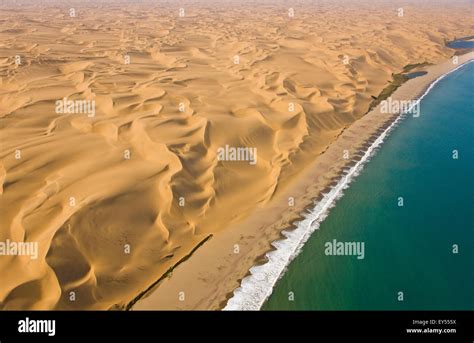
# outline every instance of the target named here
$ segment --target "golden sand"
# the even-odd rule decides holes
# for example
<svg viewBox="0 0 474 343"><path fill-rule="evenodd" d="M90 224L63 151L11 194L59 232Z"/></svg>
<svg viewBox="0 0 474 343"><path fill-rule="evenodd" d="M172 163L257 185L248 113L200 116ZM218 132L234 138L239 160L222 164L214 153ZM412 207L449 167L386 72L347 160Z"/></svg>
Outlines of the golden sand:
<svg viewBox="0 0 474 343"><path fill-rule="evenodd" d="M378 129L394 118L367 112L370 103L406 65L425 62L435 64L426 76L411 80L396 92L401 99L414 97L434 76L453 67L450 57L455 53L443 44L456 37L473 36L472 12L461 6L405 6L402 18L394 5L335 5L330 2L321 6L294 5L294 16L289 16L289 5L214 5L184 4L181 17L178 5L168 3L163 5L114 3L99 5L78 3L74 17L70 17L70 5L22 6L20 10L8 2L0 7L0 145L1 214L0 241L38 242L38 259L21 256L0 256L0 309L96 309L125 308L139 298L133 309L219 309L247 271L312 200L333 182L348 161L342 158L343 149L354 155ZM257 149L257 162L219 160L217 151L224 146ZM58 102L64 99L94 102L94 113L58 113ZM150 293L142 294L159 280ZM462 62L472 54L459 57ZM177 264L171 275L166 273Z"/></svg>

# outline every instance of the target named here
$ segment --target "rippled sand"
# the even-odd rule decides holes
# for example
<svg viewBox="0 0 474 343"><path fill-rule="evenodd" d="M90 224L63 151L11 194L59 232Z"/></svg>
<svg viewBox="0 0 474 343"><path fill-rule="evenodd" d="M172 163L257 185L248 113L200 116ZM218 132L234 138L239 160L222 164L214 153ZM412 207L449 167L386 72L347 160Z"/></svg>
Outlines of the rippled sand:
<svg viewBox="0 0 474 343"><path fill-rule="evenodd" d="M13 5L10 0L0 6L0 170L1 214L0 241L38 242L38 259L22 256L0 256L0 307L4 309L93 309L123 308L184 258L190 257L180 265L193 266L192 250L207 238L231 237L214 250L206 241L198 250L202 253L208 249L209 271L200 259L199 272L183 279L186 284L214 285L220 269L235 270L234 286L252 263L269 247L270 237L257 235L268 226L263 217L253 221L260 211L282 208L293 188L298 195L304 186L296 184L302 174L317 163L342 132L367 113L370 103L405 65L426 62L437 64L450 58L455 51L444 46L445 40L472 35L472 12L461 6L404 6L404 17L398 17L398 6L325 2L321 5L289 4L217 4L157 2L132 5L118 2L97 5L91 2ZM185 295L178 292L162 303L155 301L146 308L216 308L222 305L225 293L201 299L190 290ZM218 160L218 149L227 146L257 149L257 162ZM94 113L57 113L57 101L64 99L94 101ZM313 176L322 185L330 185L335 170ZM246 231L239 234L239 225L245 222ZM309 205L298 202L291 210ZM70 7L75 9L75 17L70 16ZM282 228L272 228L273 236Z"/></svg>

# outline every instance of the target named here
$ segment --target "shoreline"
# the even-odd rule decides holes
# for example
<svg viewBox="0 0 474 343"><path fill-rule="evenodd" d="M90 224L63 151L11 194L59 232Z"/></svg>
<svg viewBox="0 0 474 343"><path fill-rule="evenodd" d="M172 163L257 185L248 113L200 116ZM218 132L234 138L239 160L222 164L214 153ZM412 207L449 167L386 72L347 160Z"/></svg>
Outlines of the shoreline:
<svg viewBox="0 0 474 343"><path fill-rule="evenodd" d="M369 147L401 116L397 115L380 115L380 104L371 111L348 127L317 159L313 165L305 170L290 190L283 192L278 202L264 209L258 209L253 216L216 234L212 241L208 242L206 248L197 250L190 260L176 268L172 278L167 278L151 293L136 303L132 310L167 309L225 309L246 278L252 277L252 268L267 265L268 255L276 251L274 243L286 238L286 233L298 230L296 224L306 219L308 211L314 210L315 202L322 200L321 194L326 194L336 187L340 179L360 161ZM474 52L459 56L459 65L453 65L450 59L438 64L426 67L428 74L412 79L402 85L392 94L392 98L405 99L416 99L418 95L423 94L437 78L462 66L465 62L474 58ZM178 303L176 294L186 290L187 294L186 301ZM294 196L296 205L288 208L287 200L289 195ZM347 160L341 159L342 153L345 149L349 150L351 158ZM240 253L236 256L232 251L236 241L240 246ZM187 290L189 284L193 285L192 289Z"/></svg>
<svg viewBox="0 0 474 343"><path fill-rule="evenodd" d="M242 280L241 286L234 291L233 297L229 299L223 310L260 310L271 295L276 284L283 275L290 264L299 254L307 241L315 231L319 229L320 225L329 214L331 209L336 205L337 201L344 196L344 192L361 172L365 166L382 146L385 140L396 127L406 118L407 114L414 106L414 104L408 111L398 114L395 119L373 142L365 152L363 157L350 169L345 173L335 187L325 194L322 200L314 203L313 211L304 214L304 220L297 223L297 228L291 231L283 230L285 238L271 243L276 249L265 254L269 262L262 265L253 266L250 270L250 275ZM437 78L427 86L420 96L415 96L417 103L421 102L425 96L429 94L436 84L450 74L473 62L472 58Z"/></svg>
<svg viewBox="0 0 474 343"><path fill-rule="evenodd" d="M304 0L290 13L285 2L257 3L250 6L226 2L209 6L197 0L187 3L185 14L168 1L159 7L149 1L117 5L113 0L98 6L83 3L74 20L64 7L49 2L43 6L6 0L8 7L0 6L0 12L10 20L0 22L0 35L5 43L0 49L2 160L0 164L0 204L2 208L0 241L33 242L38 248L37 259L18 257L12 252L0 260L4 281L0 291L1 307L6 310L167 310L217 310L223 308L254 265L267 263L267 253L276 249L271 243L285 237L283 230L296 229L298 222L313 208L364 155L366 148L387 128L399 110L393 107L379 115L369 111L375 100L391 94L405 79L402 73L413 72L411 84L423 84L417 67L423 64L437 65L461 53L445 45L447 41L474 35L468 10L459 4L428 6L414 2L406 6L404 15L389 3L356 3L329 1L321 8ZM236 155L221 156L227 145ZM452 97L443 92L438 104ZM65 98L73 106L64 112ZM464 76L461 71L448 79ZM400 96L409 100L412 93Z"/></svg>

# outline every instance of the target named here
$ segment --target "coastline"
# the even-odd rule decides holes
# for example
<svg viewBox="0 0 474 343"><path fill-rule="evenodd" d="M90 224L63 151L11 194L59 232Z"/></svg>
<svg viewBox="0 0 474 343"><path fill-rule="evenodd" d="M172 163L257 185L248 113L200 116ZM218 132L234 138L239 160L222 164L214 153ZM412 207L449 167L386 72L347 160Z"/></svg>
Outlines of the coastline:
<svg viewBox="0 0 474 343"><path fill-rule="evenodd" d="M345 130L314 163L311 167L304 171L304 176L280 196L280 201L271 207L257 210L255 215L215 236L212 241L208 242L206 248L196 251L192 258L173 272L173 277L165 279L154 292L137 302L133 309L221 309L237 309L239 301L233 300L236 294L243 294L241 286L249 283L252 278L266 278L265 274L258 274L258 267L269 268L266 258L272 262L272 251L281 247L281 239L296 235L299 222L309 220L309 227L322 220L333 202L347 185L347 182L340 184L340 180L348 180L347 176L356 175L358 169L370 156L370 152L382 143L383 139L401 117L397 115L381 115L379 105ZM424 68L428 73L405 83L392 94L392 98L403 100L414 99L428 90L435 81L474 58L474 52L459 56L459 65L453 65L450 59L442 63ZM275 283L293 255L316 228L302 236L293 237L297 243L292 255L291 250L285 255L287 259L280 260L280 272L269 281ZM186 301L178 302L177 294L183 290L183 286L192 284L192 291L186 291ZM268 290L260 296L258 301L253 302L259 306L245 309L258 309L270 294L272 289ZM314 207L315 201L319 201L320 210L316 210L316 219L306 212ZM289 208L287 202L288 196L295 198L295 206ZM348 160L341 158L346 149L351 156ZM238 255L232 251L237 241L240 249ZM330 202L321 202L323 193ZM252 298L254 293L247 292L247 297Z"/></svg>
<svg viewBox="0 0 474 343"><path fill-rule="evenodd" d="M116 4L114 0L100 5L84 4L73 21L65 8L49 1L42 6L8 0L0 12L10 20L0 23L2 41L0 109L2 140L0 170L1 241L26 242L38 248L35 260L10 249L0 261L4 281L0 290L0 304L3 310L45 310L222 309L254 265L266 263L273 242L284 237L282 230L293 230L317 200L336 186L342 175L363 157L363 153L391 122L390 115L370 116L369 108L404 82L407 71L418 77L420 64L438 64L460 53L445 43L473 35L469 12L460 4L428 6L412 2L403 14L387 2L361 4L332 1L319 7L303 0L293 14L282 1L245 6L231 2L209 6L199 1L187 4L185 13L178 13L171 2L158 7L149 2Z"/></svg>
<svg viewBox="0 0 474 343"><path fill-rule="evenodd" d="M276 250L269 252L267 256L269 261L265 264L251 267L251 274L242 281L241 286L234 291L233 297L229 299L223 310L260 310L271 294L277 282L281 277L290 263L300 252L314 231L319 229L320 224L327 216L331 208L335 206L337 200L344 196L344 191L359 174L381 146L393 130L407 117L407 113L400 113L390 125L376 138L360 160L342 176L337 185L326 194L322 200L316 203L314 209L306 215L304 220L298 223L296 229L291 231L283 231L286 238L272 243ZM422 94L416 97L419 104L436 84L450 74L460 69L474 60L470 60L440 76L428 85ZM412 106L407 112L411 110Z"/></svg>

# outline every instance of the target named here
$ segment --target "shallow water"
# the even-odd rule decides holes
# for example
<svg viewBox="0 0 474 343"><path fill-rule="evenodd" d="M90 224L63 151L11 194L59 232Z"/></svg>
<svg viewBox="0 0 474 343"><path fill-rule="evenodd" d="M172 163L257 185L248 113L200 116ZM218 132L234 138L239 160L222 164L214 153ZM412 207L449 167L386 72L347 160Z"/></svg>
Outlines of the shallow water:
<svg viewBox="0 0 474 343"><path fill-rule="evenodd" d="M469 39L473 39L474 37L467 37L465 38L456 40L451 42L447 44L448 47L456 49L474 49L474 41L472 40L466 40Z"/></svg>
<svg viewBox="0 0 474 343"><path fill-rule="evenodd" d="M427 74L427 72L425 71L416 71L418 72L414 72L406 74L404 75L410 79L412 79Z"/></svg>

